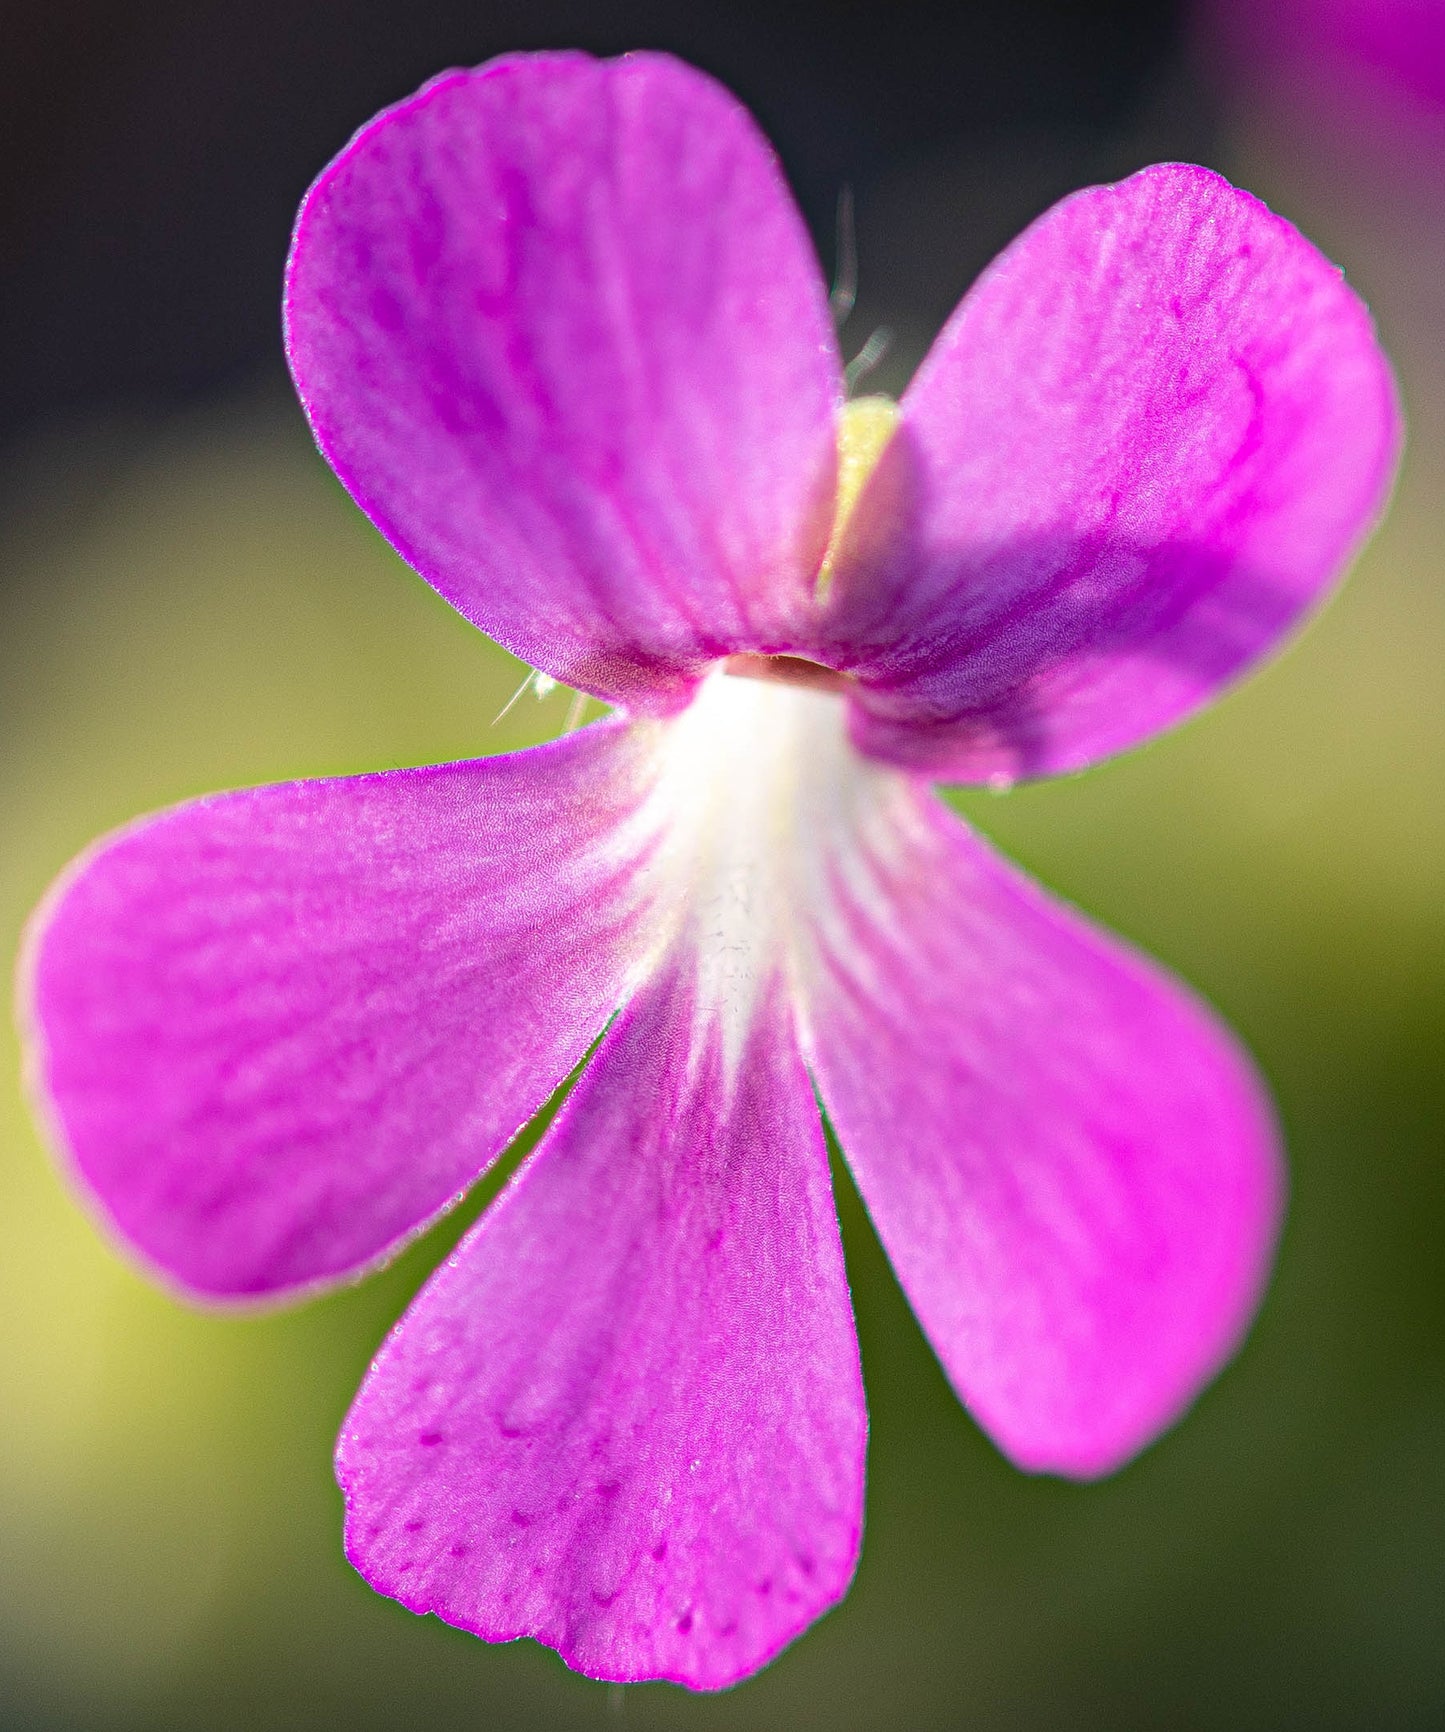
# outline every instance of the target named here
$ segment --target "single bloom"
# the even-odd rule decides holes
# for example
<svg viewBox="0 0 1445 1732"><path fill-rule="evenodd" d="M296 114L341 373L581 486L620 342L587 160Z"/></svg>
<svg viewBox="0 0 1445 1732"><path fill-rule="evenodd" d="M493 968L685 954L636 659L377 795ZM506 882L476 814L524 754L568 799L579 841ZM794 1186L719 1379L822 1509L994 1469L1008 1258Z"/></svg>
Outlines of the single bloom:
<svg viewBox="0 0 1445 1732"><path fill-rule="evenodd" d="M305 1294L377 1266L451 1206L598 1043L547 1135L379 1349L337 1446L349 1557L377 1589L492 1640L532 1635L593 1677L724 1687L760 1667L845 1593L860 1551L866 1427L859 1361L818 1103L826 1110L894 1267L962 1402L1021 1468L1085 1478L1111 1472L1174 1420L1236 1345L1262 1290L1282 1203L1280 1156L1263 1088L1228 1032L1178 982L1041 893L939 803L930 781L1002 783L1087 766L1191 714L1280 640L1336 579L1384 502L1400 439L1392 380L1361 302L1294 228L1204 168L1166 164L1068 198L1025 231L967 294L901 401L847 401L825 285L775 160L744 110L711 80L663 55L537 54L444 75L364 128L310 190L298 219L284 293L288 356L319 446L375 525L460 612L534 667L613 706L607 720L514 756L219 794L146 819L99 844L66 872L34 922L22 984L34 1086L72 1170L119 1238L179 1292L221 1301Z"/></svg>

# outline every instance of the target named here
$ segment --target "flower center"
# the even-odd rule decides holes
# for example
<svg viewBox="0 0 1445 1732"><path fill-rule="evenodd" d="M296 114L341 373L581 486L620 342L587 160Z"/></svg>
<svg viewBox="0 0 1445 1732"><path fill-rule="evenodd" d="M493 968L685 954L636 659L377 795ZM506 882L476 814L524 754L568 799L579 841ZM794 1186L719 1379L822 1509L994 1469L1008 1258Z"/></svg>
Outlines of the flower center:
<svg viewBox="0 0 1445 1732"><path fill-rule="evenodd" d="M791 655L768 655L751 653L729 655L723 662L722 671L728 675L823 691L843 692L851 682L847 675L807 659Z"/></svg>
<svg viewBox="0 0 1445 1732"><path fill-rule="evenodd" d="M658 777L640 822L662 840L649 869L659 912L659 949L690 957L698 1016L720 1032L725 1065L734 1074L759 1003L796 962L800 937L830 899L829 883L865 854L886 854L900 777L856 755L848 743L845 705L838 700L852 686L851 676L798 655L748 652L727 656L702 682L685 710L639 727L653 731ZM817 579L817 598L825 598L842 538L868 480L899 423L898 405L876 395L847 402L839 421L837 486L832 531Z"/></svg>
<svg viewBox="0 0 1445 1732"><path fill-rule="evenodd" d="M644 822L664 839L652 866L657 905L668 914L662 947L690 957L696 985L698 1015L719 1029L728 1067L738 1063L759 1001L777 985L804 923L821 902L836 860L854 851L857 832L874 827L872 817L897 777L859 757L847 743L845 708L830 690L790 689L787 681L727 678L715 671L685 711L649 726L656 729L659 773Z"/></svg>
<svg viewBox="0 0 1445 1732"><path fill-rule="evenodd" d="M899 404L882 395L871 395L846 402L839 420L837 489L831 534L817 577L816 592L819 600L826 598L843 535L864 488L899 424ZM724 658L723 671L730 675L819 690L843 692L851 682L848 675L799 656L740 653Z"/></svg>
<svg viewBox="0 0 1445 1732"><path fill-rule="evenodd" d="M846 402L838 426L838 477L832 531L817 577L817 594L820 601L826 597L845 530L867 483L899 425L900 407L894 400L882 395L869 395Z"/></svg>

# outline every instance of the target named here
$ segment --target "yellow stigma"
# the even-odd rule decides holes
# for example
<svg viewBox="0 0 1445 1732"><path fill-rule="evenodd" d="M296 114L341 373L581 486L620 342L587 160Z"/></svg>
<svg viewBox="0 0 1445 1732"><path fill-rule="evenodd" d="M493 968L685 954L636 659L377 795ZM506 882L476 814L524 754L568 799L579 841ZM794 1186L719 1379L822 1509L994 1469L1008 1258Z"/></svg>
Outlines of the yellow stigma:
<svg viewBox="0 0 1445 1732"><path fill-rule="evenodd" d="M829 542L818 574L817 587L820 599L825 596L832 577L835 559L846 527L866 483L899 423L899 405L889 397L871 394L845 403L838 432L838 477L834 516Z"/></svg>

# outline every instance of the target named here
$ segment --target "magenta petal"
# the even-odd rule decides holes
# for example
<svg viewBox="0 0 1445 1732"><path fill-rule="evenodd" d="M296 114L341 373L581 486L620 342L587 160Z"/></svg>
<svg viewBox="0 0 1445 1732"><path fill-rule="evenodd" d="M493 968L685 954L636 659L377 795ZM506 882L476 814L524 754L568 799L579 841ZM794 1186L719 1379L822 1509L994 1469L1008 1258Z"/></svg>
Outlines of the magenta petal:
<svg viewBox="0 0 1445 1732"><path fill-rule="evenodd" d="M829 526L841 377L823 284L804 228L769 149L745 111L715 82L665 56L643 53L612 62L548 53L446 74L366 127L312 187L298 219L286 291L287 344L293 372L320 446L363 508L411 563L469 618L523 658L565 681L637 708L673 708L703 663L731 649L786 647L797 639Z"/></svg>
<svg viewBox="0 0 1445 1732"><path fill-rule="evenodd" d="M623 1013L530 1164L427 1286L382 1349L344 1427L338 1450L350 1558L378 1590L493 1640L533 1635L588 1675L618 1680L664 1678L699 1688L723 1688L758 1668L845 1593L860 1544L866 1421L854 1332L821 1128L786 1006L775 985L758 1010L735 1072L723 1037L682 976L668 969Z"/></svg>
<svg viewBox="0 0 1445 1732"><path fill-rule="evenodd" d="M902 428L871 479L836 567L829 659L856 669L865 687L854 739L866 751L951 779L1013 778L1076 769L1185 717L1269 649L1337 577L1381 509L1397 461L1399 420L1393 383L1366 311L1335 269L1285 221L1205 169L1167 164L1068 198L1033 225L982 277L945 328L904 399Z"/></svg>
<svg viewBox="0 0 1445 1732"><path fill-rule="evenodd" d="M895 807L895 830L838 879L806 970L811 1055L824 1104L905 1291L961 1397L982 1425L1020 1466L1087 1478L1114 1469L1172 1422L1236 1345L1260 1296L1280 1217L1282 1178L1270 1112L1249 1064L1215 1018L1178 985L1050 899L981 844L946 810L920 791Z"/></svg>
<svg viewBox="0 0 1445 1732"><path fill-rule="evenodd" d="M342 1275L381 1257L437 1213L486 1167L574 1065L606 1021L650 936L634 878L642 833L623 829L650 785L650 764L633 734L604 723L549 748L453 766L266 787L196 801L128 828L80 859L54 890L32 933L29 986L33 1079L79 1178L121 1235L164 1275L191 1291L230 1298L273 1294Z"/></svg>

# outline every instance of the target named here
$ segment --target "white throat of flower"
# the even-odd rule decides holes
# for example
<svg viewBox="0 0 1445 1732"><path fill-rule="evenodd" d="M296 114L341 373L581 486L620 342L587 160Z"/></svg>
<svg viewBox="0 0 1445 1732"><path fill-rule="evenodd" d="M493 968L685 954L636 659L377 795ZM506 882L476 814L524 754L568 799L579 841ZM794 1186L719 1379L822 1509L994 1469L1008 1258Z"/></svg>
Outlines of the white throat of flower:
<svg viewBox="0 0 1445 1732"><path fill-rule="evenodd" d="M915 814L904 777L864 760L847 741L845 677L792 657L741 653L708 675L685 711L664 721L634 724L649 740L653 784L632 837L650 847L644 888L653 905L658 941L643 968L672 959L695 980L697 1018L693 1050L716 1027L728 1076L734 1076L761 1000L785 978L796 984L844 886L850 897L877 904L874 866L894 853ZM832 532L816 582L820 600L831 585L837 549L866 482L899 426L899 405L884 397L864 397L846 404L838 424L838 473Z"/></svg>
<svg viewBox="0 0 1445 1732"><path fill-rule="evenodd" d="M664 722L639 724L656 730L656 780L641 820L660 841L649 872L661 937L650 963L671 955L694 975L699 1021L718 1027L727 1071L734 1074L761 997L799 966L801 940L823 913L835 874L850 875L887 844L904 778L862 758L847 741L844 699L834 693L728 675L719 669L704 681L689 708Z"/></svg>

